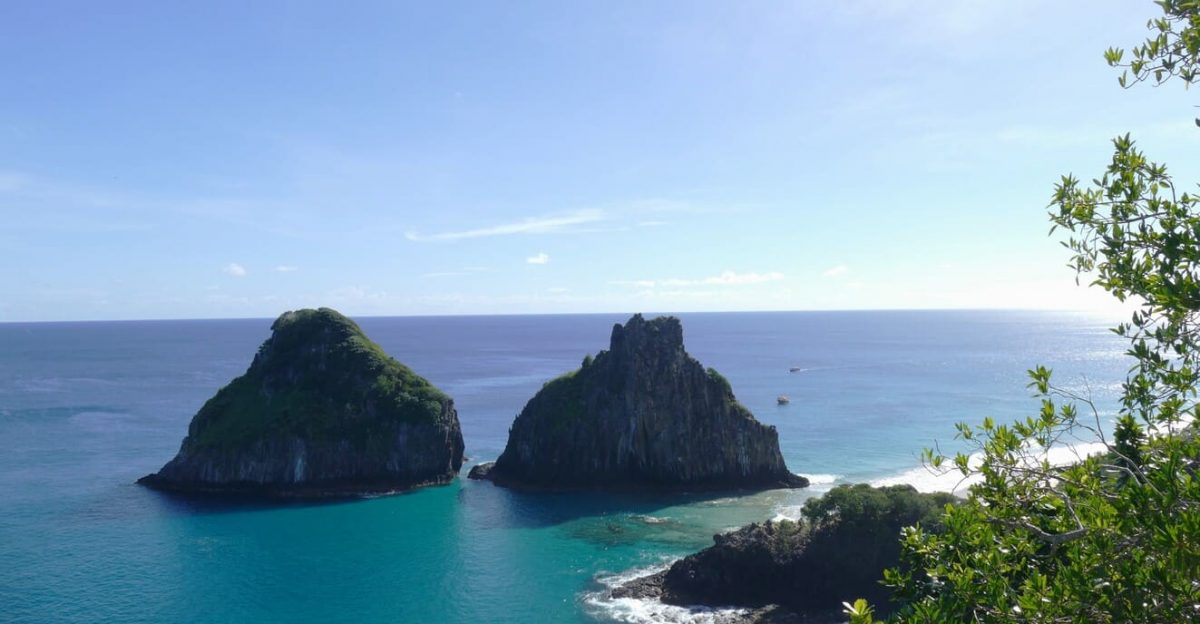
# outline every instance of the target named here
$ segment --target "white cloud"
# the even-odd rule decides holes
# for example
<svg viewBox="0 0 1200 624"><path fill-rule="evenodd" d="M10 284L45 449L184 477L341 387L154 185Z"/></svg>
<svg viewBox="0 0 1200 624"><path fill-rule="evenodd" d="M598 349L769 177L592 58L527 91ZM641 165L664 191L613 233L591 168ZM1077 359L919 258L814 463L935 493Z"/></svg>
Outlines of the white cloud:
<svg viewBox="0 0 1200 624"><path fill-rule="evenodd" d="M277 272L294 272L299 270L299 267L290 265L280 265L273 268Z"/></svg>
<svg viewBox="0 0 1200 624"><path fill-rule="evenodd" d="M229 263L222 268L222 271L227 274L234 277L244 277L247 273L246 269L241 265L237 263Z"/></svg>
<svg viewBox="0 0 1200 624"><path fill-rule="evenodd" d="M529 264L542 265L549 263L549 256L545 252L541 252L536 255L526 258L526 262Z"/></svg>
<svg viewBox="0 0 1200 624"><path fill-rule="evenodd" d="M475 229L426 235L422 235L415 232L406 232L405 237L411 241L426 242L450 241L486 237L522 234L547 234L571 231L572 226L604 220L606 214L600 209L586 209L560 215L543 217L528 218L520 221Z"/></svg>
<svg viewBox="0 0 1200 624"><path fill-rule="evenodd" d="M830 268L822 272L822 276L828 278L836 278L845 275L851 271L848 266L841 264Z"/></svg>

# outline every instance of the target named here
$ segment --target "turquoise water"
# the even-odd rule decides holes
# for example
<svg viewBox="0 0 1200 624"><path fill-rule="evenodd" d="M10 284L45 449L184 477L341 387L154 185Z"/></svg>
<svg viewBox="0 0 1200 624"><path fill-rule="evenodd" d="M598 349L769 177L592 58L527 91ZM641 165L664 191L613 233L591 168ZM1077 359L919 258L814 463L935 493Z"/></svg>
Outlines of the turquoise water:
<svg viewBox="0 0 1200 624"><path fill-rule="evenodd" d="M246 368L258 344L269 334L270 320L0 324L0 622L589 622L644 619L647 607L595 599L612 576L661 563L711 543L714 531L794 512L797 504L837 482L870 481L909 473L920 449L936 439L952 448L953 421L1024 416L1037 409L1025 388L1025 370L1037 363L1053 366L1061 383L1091 390L1102 405L1110 405L1126 368L1122 345L1100 320L1080 315L1013 312L843 312L839 313L682 314L688 351L725 374L738 396L760 419L778 427L785 458L794 471L816 477L813 489L707 499L516 493L465 480L404 495L332 504L271 506L221 504L172 499L132 484L174 455L192 414L216 389ZM606 347L614 315L504 317L364 318L359 324L389 352L455 396L470 458L492 460L502 450L510 421L544 381L576 366L584 355ZM779 394L790 395L791 405L776 406Z"/></svg>

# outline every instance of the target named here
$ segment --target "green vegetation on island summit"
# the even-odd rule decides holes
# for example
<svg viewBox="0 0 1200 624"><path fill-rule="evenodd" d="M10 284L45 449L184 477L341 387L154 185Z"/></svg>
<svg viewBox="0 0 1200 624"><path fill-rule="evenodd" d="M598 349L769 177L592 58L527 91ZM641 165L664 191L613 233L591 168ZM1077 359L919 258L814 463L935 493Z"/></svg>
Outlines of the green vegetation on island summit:
<svg viewBox="0 0 1200 624"><path fill-rule="evenodd" d="M328 308L284 312L272 325L272 336L263 343L246 373L230 382L205 403L193 419L177 457L142 483L168 490L255 493L267 495L300 496L385 491L451 479L461 467L463 444L457 417L450 398L372 342L352 320Z"/></svg>
<svg viewBox="0 0 1200 624"><path fill-rule="evenodd" d="M293 434L314 438L343 435L355 424L368 425L367 413L382 420L413 423L436 422L448 397L423 378L387 354L350 319L327 307L286 312L272 324L273 336L262 344L249 370L225 386L201 408L189 428L188 444L194 448L242 446L269 433Z"/></svg>

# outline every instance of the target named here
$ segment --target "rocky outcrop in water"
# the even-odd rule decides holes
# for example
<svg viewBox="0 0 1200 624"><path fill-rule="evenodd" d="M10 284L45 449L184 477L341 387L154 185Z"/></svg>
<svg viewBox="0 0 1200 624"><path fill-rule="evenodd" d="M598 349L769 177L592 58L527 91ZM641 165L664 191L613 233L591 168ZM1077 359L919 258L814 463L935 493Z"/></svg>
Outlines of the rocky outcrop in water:
<svg viewBox="0 0 1200 624"><path fill-rule="evenodd" d="M246 494L273 497L312 497L356 495L396 491L418 486L449 482L461 469L464 446L458 419L452 400L420 376L384 353L354 322L331 309L289 311L274 321L271 337L263 343L248 370L207 401L193 419L178 454L157 473L141 478L138 483L162 490L190 493Z"/></svg>
<svg viewBox="0 0 1200 624"><path fill-rule="evenodd" d="M668 570L632 581L612 591L615 598L652 599L679 606L751 607L742 622L784 622L845 621L839 615L842 603L865 597L877 608L877 615L886 615L890 607L887 590L880 585L884 570L899 564L901 528L920 523L925 530L940 531L940 519L946 504L956 500L948 494L923 494L906 485L875 488L864 484L838 487L822 497L808 501L803 508L804 520L752 524L735 531L714 536L713 546L675 562Z"/></svg>
<svg viewBox="0 0 1200 624"><path fill-rule="evenodd" d="M728 381L713 369L706 369L684 351L681 324L676 317L661 317L649 321L636 314L626 324L613 327L609 350L585 358L581 369L548 382L528 403L513 424L505 450L494 464L483 464L472 469L470 477L489 479L500 485L542 489L658 489L675 490L760 489L807 486L807 480L790 472L784 464L775 428L760 423L735 398Z"/></svg>

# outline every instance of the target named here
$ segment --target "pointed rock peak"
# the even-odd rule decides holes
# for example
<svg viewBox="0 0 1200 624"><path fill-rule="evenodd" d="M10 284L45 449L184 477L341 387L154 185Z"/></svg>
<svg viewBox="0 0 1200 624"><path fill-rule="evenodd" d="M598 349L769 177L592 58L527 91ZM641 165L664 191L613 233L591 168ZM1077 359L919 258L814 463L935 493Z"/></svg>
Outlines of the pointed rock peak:
<svg viewBox="0 0 1200 624"><path fill-rule="evenodd" d="M683 338L681 321L675 316L663 316L646 321L640 313L634 315L623 325L614 325L610 342L610 351L614 353L650 351L662 353L683 352Z"/></svg>

